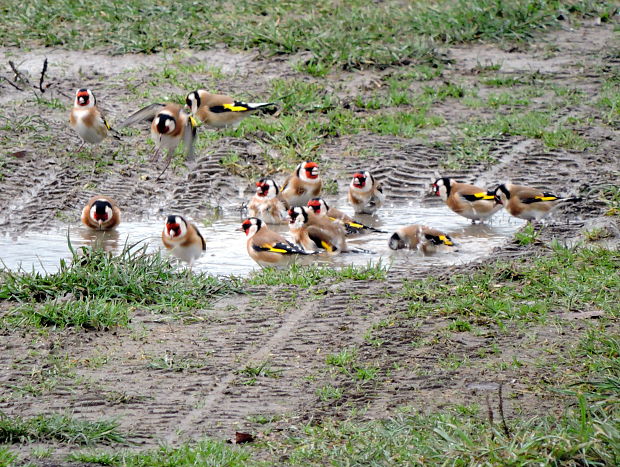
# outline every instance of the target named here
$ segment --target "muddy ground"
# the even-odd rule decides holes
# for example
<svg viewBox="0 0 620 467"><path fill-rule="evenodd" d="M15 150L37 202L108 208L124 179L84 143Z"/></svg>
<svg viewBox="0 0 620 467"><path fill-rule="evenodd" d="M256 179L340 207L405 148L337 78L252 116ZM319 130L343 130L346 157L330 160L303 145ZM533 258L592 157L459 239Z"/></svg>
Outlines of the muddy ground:
<svg viewBox="0 0 620 467"><path fill-rule="evenodd" d="M501 332L489 326L484 333L445 333L448 320L416 318L405 326L390 324L390 317L407 309L400 294L403 278L443 277L474 264L439 271L412 263L391 268L386 282L351 281L325 286L322 293L290 287L255 287L240 295L225 297L206 310L197 310L192 319L180 320L136 310L130 327L109 332L59 331L2 332L0 336L0 411L12 416L67 411L82 419L117 418L137 449L209 435L224 440L238 430L276 437L289 427L359 409L360 419L388 417L405 404L425 413L457 405L484 404L487 393L496 398L498 384L504 383L507 416L557 413L564 406L560 396L545 388L561 383L570 371L555 372L550 364L528 364L551 361L574 342L593 315L566 314L572 332L557 326L511 327ZM175 56L108 56L104 53L0 49L2 74L13 79L6 62L13 59L32 81L23 92L0 80L0 131L3 166L0 184L0 230L11 235L77 219L82 204L96 192L116 197L128 219L140 219L175 210L199 219L211 216L216 206L232 217L251 192L251 180L235 176L219 161L234 149L243 163L263 167L260 135L226 136L201 147L195 166L174 168L161 181L154 181L159 169L146 161L151 148L146 142L146 130L92 149L93 159L71 157L79 142L66 123L75 88L90 87L113 122L151 101L138 98L128 84L152 88L151 100L188 90L154 75L169 60L202 61L234 75L234 80L198 74L190 78L234 94L259 95L267 93L271 79L284 77L315 80L292 70L291 63L298 57L269 58L222 49L199 53L188 51ZM441 168L449 149L433 143L451 141L453 124L485 114L489 109L473 109L453 100L433 104L432 112L446 119L446 124L410 139L364 133L323 140L321 163L343 191L350 171L360 166L359 153L372 154L366 160L386 186L391 202L437 203L426 197L429 182L436 172L485 186L509 179L564 194L595 193L595 187L618 183L620 152L617 129L603 122L593 104L610 67L617 67L608 53L617 46L612 26L586 25L580 29L552 32L528 47L508 51L489 45L469 45L446 50L452 62L438 79L419 86L444 82L477 83L481 65L500 64L502 75L522 76L537 73L545 82L582 90L585 98L559 113L589 118L580 132L593 146L584 151L549 150L538 140L515 135L488 141L497 164L473 163L454 171ZM578 241L583 231L601 224L616 226L597 197L590 196L579 205L560 211L542 230L540 243L525 248L513 242L477 262L533 256L546 250L540 245L554 238L564 242ZM356 345L364 360L381 369L380 377L358 388L343 376L326 371L325 356ZM327 78L342 101L377 90L389 70L329 74ZM64 107L38 104L34 94L44 56L50 60L46 81L52 84L44 97L56 96ZM250 385L240 369L267 361L278 377L260 377ZM328 383L345 388L344 397L335 403L322 402L316 391ZM381 346L364 339L366 331L381 321ZM59 463L72 447L57 446L53 458ZM525 366L499 365L517 355ZM160 369L151 363L162 359L178 363ZM448 357L470 362L455 368L446 362ZM39 384L36 395L23 388ZM480 87L481 97L491 89ZM21 449L27 458L30 447ZM549 96L539 97L541 106Z"/></svg>

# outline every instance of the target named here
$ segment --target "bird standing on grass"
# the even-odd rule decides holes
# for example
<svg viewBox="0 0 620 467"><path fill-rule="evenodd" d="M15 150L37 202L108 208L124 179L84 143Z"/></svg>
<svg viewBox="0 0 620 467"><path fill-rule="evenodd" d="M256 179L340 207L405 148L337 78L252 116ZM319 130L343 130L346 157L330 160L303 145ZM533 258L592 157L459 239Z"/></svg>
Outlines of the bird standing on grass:
<svg viewBox="0 0 620 467"><path fill-rule="evenodd" d="M259 110L274 113L275 103L246 103L225 95L211 94L204 90L197 90L189 93L186 97L186 102L193 116L197 117L207 126L214 128L224 128L237 127L241 121Z"/></svg>
<svg viewBox="0 0 620 467"><path fill-rule="evenodd" d="M76 131L82 140L82 143L76 152L80 151L85 143L93 144L97 144L107 137L109 131L112 129L97 107L96 99L91 90L85 88L77 90L73 108L71 109L69 119L71 127Z"/></svg>
<svg viewBox="0 0 620 467"><path fill-rule="evenodd" d="M497 202L497 198L493 192L489 192L477 186L463 183L459 183L452 179L445 177L436 179L433 183L432 187L434 194L442 199L452 211L475 222L478 221L483 222L489 218L502 208L501 204Z"/></svg>

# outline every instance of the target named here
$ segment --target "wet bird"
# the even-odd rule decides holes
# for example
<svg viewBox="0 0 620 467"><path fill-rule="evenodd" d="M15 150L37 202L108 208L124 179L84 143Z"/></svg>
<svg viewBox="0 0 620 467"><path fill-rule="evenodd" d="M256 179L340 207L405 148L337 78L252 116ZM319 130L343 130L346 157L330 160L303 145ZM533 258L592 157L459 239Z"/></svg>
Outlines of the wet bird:
<svg viewBox="0 0 620 467"><path fill-rule="evenodd" d="M82 210L81 220L84 225L96 230L110 230L115 228L121 221L121 212L116 202L111 198L104 196L93 196Z"/></svg>
<svg viewBox="0 0 620 467"><path fill-rule="evenodd" d="M452 179L447 177L437 179L433 182L432 187L434 194L442 199L452 211L475 222L478 221L483 222L500 210L502 206L497 200L493 192L485 190L477 186L463 183L459 183Z"/></svg>
<svg viewBox="0 0 620 467"><path fill-rule="evenodd" d="M289 222L289 229L297 244L301 245L305 250L313 250L320 248L331 254L337 254L348 251L345 236L345 230L343 226L330 220L324 216L320 217L314 214L309 208L297 206L288 210Z"/></svg>
<svg viewBox="0 0 620 467"><path fill-rule="evenodd" d="M251 217L243 221L240 229L247 235L247 250L250 257L262 267L275 266L285 266L290 264L299 255L308 255L316 253L314 252L306 251L287 240L281 235L271 230L262 220L255 217Z"/></svg>
<svg viewBox="0 0 620 467"><path fill-rule="evenodd" d="M307 206L318 216L325 216L333 221L341 223L345 227L347 235L360 234L368 231L370 232L385 233L384 231L365 225L355 220L343 212L333 207L329 207L323 198L314 198L309 200Z"/></svg>
<svg viewBox="0 0 620 467"><path fill-rule="evenodd" d="M197 90L189 93L186 97L186 102L192 114L199 119L207 126L215 128L220 128L237 127L242 120L258 111L265 111L273 114L277 110L274 103L246 103L225 95L211 94L204 90Z"/></svg>
<svg viewBox="0 0 620 467"><path fill-rule="evenodd" d="M270 178L261 178L256 184L256 193L251 200L248 206L248 212L250 216L259 218L264 222L268 224L281 224L287 222L287 208L283 200L279 197L280 191L275 181Z"/></svg>
<svg viewBox="0 0 620 467"><path fill-rule="evenodd" d="M160 150L166 150L168 154L165 167L157 179L159 179L167 169L179 144L183 141L187 161L194 159L194 143L196 136L196 121L182 109L182 106L174 103L164 104L156 103L148 106L136 112L130 116L120 124L119 128L127 127L142 121L151 121L151 137L157 148L151 159L158 160Z"/></svg>
<svg viewBox="0 0 620 467"><path fill-rule="evenodd" d="M353 207L356 214L373 214L385 203L385 196L383 192L381 184L371 175L369 171L359 171L354 174L349 187L348 196L348 200Z"/></svg>
<svg viewBox="0 0 620 467"><path fill-rule="evenodd" d="M548 214L561 203L581 201L582 198L578 197L563 198L535 188L528 187L506 183L498 186L494 191L496 197L496 201L505 207L512 216L529 221L534 222L538 221Z"/></svg>
<svg viewBox="0 0 620 467"><path fill-rule="evenodd" d="M182 261L187 262L190 268L195 260L199 259L206 249L206 242L196 226L186 221L182 216L176 215L168 215L166 223L162 232L162 241L165 247L173 255Z"/></svg>
<svg viewBox="0 0 620 467"><path fill-rule="evenodd" d="M80 151L85 143L93 144L97 144L106 138L111 128L110 126L97 107L96 98L90 89L80 89L77 90L73 108L71 109L69 119L71 127L76 131L82 140L82 143L76 152Z"/></svg>
<svg viewBox="0 0 620 467"><path fill-rule="evenodd" d="M454 250L454 244L450 236L438 230L422 225L418 225L414 224L398 229L390 238L388 242L389 247L393 250L404 249L414 249L426 254L442 251Z"/></svg>
<svg viewBox="0 0 620 467"><path fill-rule="evenodd" d="M289 206L305 206L310 199L319 196L322 186L322 182L319 176L319 168L316 162L306 161L299 164L293 173L288 178L285 182L282 188L282 198L286 201Z"/></svg>

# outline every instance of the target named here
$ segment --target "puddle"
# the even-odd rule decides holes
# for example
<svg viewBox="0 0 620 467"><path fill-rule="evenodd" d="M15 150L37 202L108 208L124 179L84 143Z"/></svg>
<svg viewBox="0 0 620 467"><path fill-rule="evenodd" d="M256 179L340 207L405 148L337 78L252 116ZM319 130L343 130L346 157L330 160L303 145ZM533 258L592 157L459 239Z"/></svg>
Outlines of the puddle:
<svg viewBox="0 0 620 467"><path fill-rule="evenodd" d="M370 216L355 216L360 221L389 232L385 234L376 233L350 238L350 246L366 249L373 253L349 253L331 257L324 255L303 258L304 263L315 261L336 266L363 265L381 260L385 264L410 264L423 262L439 265L464 264L486 255L494 248L503 245L524 222L501 212L494 216L492 223L472 225L468 220L453 213L445 206L419 207L402 205L383 208L376 219ZM25 271L57 272L60 258L71 258L67 243L67 231L73 247L88 246L98 243L108 251L120 252L126 243L145 242L151 252L162 248L161 237L164 221L163 215L161 219L121 223L116 230L108 232L95 232L79 224L52 228L45 232L30 231L16 237L5 233L0 235L0 258L7 268L15 270L21 266ZM258 267L249 257L246 250L246 236L234 230L240 226L239 216L231 213L207 227L198 225L207 243L207 251L194 265L193 269L219 275L245 275ZM414 223L425 224L444 231L451 235L460 249L456 252L424 256L415 251L405 250L393 251L388 248L387 242L390 235L399 227ZM286 224L273 228L287 236L288 230ZM349 211L342 201L343 211Z"/></svg>

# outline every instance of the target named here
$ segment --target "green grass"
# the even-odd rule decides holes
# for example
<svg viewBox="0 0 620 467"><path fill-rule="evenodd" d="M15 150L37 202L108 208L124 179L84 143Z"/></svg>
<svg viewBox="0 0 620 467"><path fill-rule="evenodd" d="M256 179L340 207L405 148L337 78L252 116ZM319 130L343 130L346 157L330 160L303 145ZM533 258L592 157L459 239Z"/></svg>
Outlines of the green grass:
<svg viewBox="0 0 620 467"><path fill-rule="evenodd" d="M64 328L69 327L77 327L98 330L106 330L118 326L127 326L129 322L129 311L127 305L104 299L87 299L65 302L50 301L39 304L27 304L11 309L4 317L5 323L10 323L17 326L50 327Z"/></svg>
<svg viewBox="0 0 620 467"><path fill-rule="evenodd" d="M107 312L112 320L121 324L126 321L122 305L144 305L156 310L181 311L203 307L215 297L233 291L232 282L222 280L206 274L194 274L188 271L178 271L169 261L158 253L147 253L146 246L126 246L120 254L114 255L99 249L83 248L72 250L73 256L70 261L61 260L58 272L46 275L36 272L13 271L5 270L0 273L0 299L30 303L45 302L43 307L33 306L22 308L23 314L31 316L30 320L38 320L37 315L42 313L46 316L41 319L41 324L58 322L61 326L80 325L80 320L86 324L90 318L96 326L107 325L101 312ZM60 304L49 301L70 297L78 300ZM77 314L75 318L67 317L73 312Z"/></svg>
<svg viewBox="0 0 620 467"><path fill-rule="evenodd" d="M247 285L293 285L306 287L323 283L325 279L329 278L331 283L347 280L385 280L387 273L387 267L380 262L376 263L370 263L365 266L357 266L349 265L338 269L327 266L316 265L306 266L301 266L297 264L293 264L290 268L284 269L265 268L252 274L245 282Z"/></svg>
<svg viewBox="0 0 620 467"><path fill-rule="evenodd" d="M607 124L617 128L620 123L620 81L616 80L607 80L603 85L596 104L603 112L603 119Z"/></svg>
<svg viewBox="0 0 620 467"><path fill-rule="evenodd" d="M468 122L461 125L465 135L471 138L496 138L513 135L542 140L545 145L550 148L562 148L582 151L592 145L588 141L573 130L564 126L567 122L555 122L553 116L550 112L534 111L524 112L517 111L507 114L498 114L492 119L479 119L473 122Z"/></svg>
<svg viewBox="0 0 620 467"><path fill-rule="evenodd" d="M438 312L457 319L470 316L490 319L500 323L504 321L545 321L552 311L585 311L599 308L611 317L618 317L620 297L620 252L598 248L565 248L555 245L552 255L540 257L528 262L494 263L472 274L464 275L455 275L445 282L431 278L420 281L405 281L403 295L409 302L409 316L428 316Z"/></svg>
<svg viewBox="0 0 620 467"><path fill-rule="evenodd" d="M371 3L361 0L342 2L330 1L309 5L301 0L274 3L266 0L242 0L232 3L223 1L162 3L153 1L117 0L102 3L91 0L45 0L33 5L25 5L15 0L6 0L0 8L0 41L7 46L22 46L27 42L48 46L61 46L77 49L107 47L118 53L133 52L151 53L167 49L185 48L208 49L219 43L242 49L258 49L266 53L279 54L309 53L309 58L297 66L311 74L323 77L333 65L341 68L382 67L419 61L433 62L440 60L434 44L450 44L473 41L527 41L538 31L562 25L557 14L596 16L609 19L613 11L613 2L586 0L563 1L541 0L519 0L508 2L491 0L419 2L409 5L398 3ZM209 27L204 27L205 18L209 18Z"/></svg>
<svg viewBox="0 0 620 467"><path fill-rule="evenodd" d="M83 445L88 445L100 443L126 443L126 437L119 431L117 422L104 420L96 421L87 421L77 420L69 416L60 414L42 415L27 418L18 416L10 417L0 412L0 443L10 444L15 443L46 442L58 442Z"/></svg>
<svg viewBox="0 0 620 467"><path fill-rule="evenodd" d="M233 467L250 465L248 461L251 454L246 450L228 445L220 441L206 439L190 444L183 444L177 447L163 446L153 450L141 452L131 452L127 451L115 452L108 452L99 450L76 452L69 455L68 460L76 462L104 465L130 467L149 467L204 466ZM261 462L252 462L251 465L261 465Z"/></svg>

